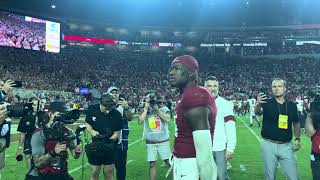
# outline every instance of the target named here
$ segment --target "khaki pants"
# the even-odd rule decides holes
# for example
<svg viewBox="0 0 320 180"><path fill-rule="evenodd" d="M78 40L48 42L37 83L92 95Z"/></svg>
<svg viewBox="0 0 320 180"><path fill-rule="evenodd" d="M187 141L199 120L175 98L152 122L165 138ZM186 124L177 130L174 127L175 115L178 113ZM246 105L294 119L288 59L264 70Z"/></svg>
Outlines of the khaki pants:
<svg viewBox="0 0 320 180"><path fill-rule="evenodd" d="M289 143L282 144L278 144L267 141L263 139L261 142L260 146L261 150L261 155L264 165L265 180L275 180L276 178L276 173L278 164L279 162L288 180L298 180L298 176L297 163L291 142Z"/></svg>

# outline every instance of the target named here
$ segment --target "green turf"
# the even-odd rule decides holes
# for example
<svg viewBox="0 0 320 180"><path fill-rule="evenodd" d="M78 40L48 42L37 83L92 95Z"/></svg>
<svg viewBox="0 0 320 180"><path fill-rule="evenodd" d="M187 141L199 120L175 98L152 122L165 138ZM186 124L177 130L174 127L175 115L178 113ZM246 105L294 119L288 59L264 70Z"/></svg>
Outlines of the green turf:
<svg viewBox="0 0 320 180"><path fill-rule="evenodd" d="M263 179L263 166L260 158L259 143L258 139L253 134L244 124L248 124L248 117L240 117L242 118L237 120L237 147L234 156L234 158L231 163L233 167L229 172L231 179L238 180L258 180ZM142 139L143 126L137 124L137 121L130 122L130 129L129 144L131 144L128 153L127 180L148 180L148 164L146 161L146 147L143 141L136 141ZM5 168L2 172L2 179L7 180L23 180L26 172L26 166L24 162L16 162L15 155L18 143L12 143L10 148L6 150L6 162L7 164ZM303 135L302 136L302 148L298 151L297 156L299 167L300 179L307 180L312 179L310 168L310 145L311 147L310 139ZM82 168L82 160L75 160L71 158L69 161L69 171L75 170L70 174L77 180L81 180ZM165 178L166 168L161 161L158 161L158 180L164 180ZM87 165L87 160L85 156L84 161L85 166L84 169L84 180L88 180L90 173L90 166ZM280 167L278 170L277 179L285 179ZM173 141L173 132L174 126L172 122L170 124L171 138L171 145ZM257 127L253 127L252 129L260 138L260 129ZM102 172L100 178L103 179ZM172 180L170 176L169 180Z"/></svg>

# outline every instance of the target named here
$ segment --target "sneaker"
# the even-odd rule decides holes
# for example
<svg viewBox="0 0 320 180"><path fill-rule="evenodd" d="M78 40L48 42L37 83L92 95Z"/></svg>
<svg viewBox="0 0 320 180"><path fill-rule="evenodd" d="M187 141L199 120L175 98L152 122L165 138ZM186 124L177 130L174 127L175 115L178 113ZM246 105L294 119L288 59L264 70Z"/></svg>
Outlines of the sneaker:
<svg viewBox="0 0 320 180"><path fill-rule="evenodd" d="M233 167L232 166L228 161L227 163L227 170L229 170Z"/></svg>

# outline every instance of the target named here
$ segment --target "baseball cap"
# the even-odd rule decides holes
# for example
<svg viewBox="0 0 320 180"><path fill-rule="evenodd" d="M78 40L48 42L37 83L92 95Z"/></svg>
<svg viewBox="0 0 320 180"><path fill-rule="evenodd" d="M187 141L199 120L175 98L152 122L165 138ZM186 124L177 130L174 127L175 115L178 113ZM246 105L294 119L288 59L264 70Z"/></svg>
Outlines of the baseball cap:
<svg viewBox="0 0 320 180"><path fill-rule="evenodd" d="M116 104L116 103L113 97L110 93L105 93L103 94L102 95L100 100L100 104L103 106L110 108L115 106Z"/></svg>
<svg viewBox="0 0 320 180"><path fill-rule="evenodd" d="M180 63L188 67L193 73L197 73L198 69L199 71L199 66L197 60L192 56L188 55L184 55L182 56L177 57L172 61L172 65L174 63Z"/></svg>
<svg viewBox="0 0 320 180"><path fill-rule="evenodd" d="M111 86L113 87L109 87L107 91L107 93L110 93L115 90L118 91L119 91L117 87Z"/></svg>

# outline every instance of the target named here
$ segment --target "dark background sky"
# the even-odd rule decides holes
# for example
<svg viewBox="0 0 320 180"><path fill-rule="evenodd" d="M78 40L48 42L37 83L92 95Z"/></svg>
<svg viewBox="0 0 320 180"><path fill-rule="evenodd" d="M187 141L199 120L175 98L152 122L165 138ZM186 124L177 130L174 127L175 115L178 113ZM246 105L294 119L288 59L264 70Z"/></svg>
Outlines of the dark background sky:
<svg viewBox="0 0 320 180"><path fill-rule="evenodd" d="M125 0L51 0L0 0L0 9L4 10L8 10L38 17L52 17L61 21L76 20L82 20L86 22L121 25L124 26L129 24L151 26L195 27L199 26L204 27L214 27L247 26L273 26L297 24L305 24L320 23L320 0ZM50 8L52 4L56 5L55 9Z"/></svg>

